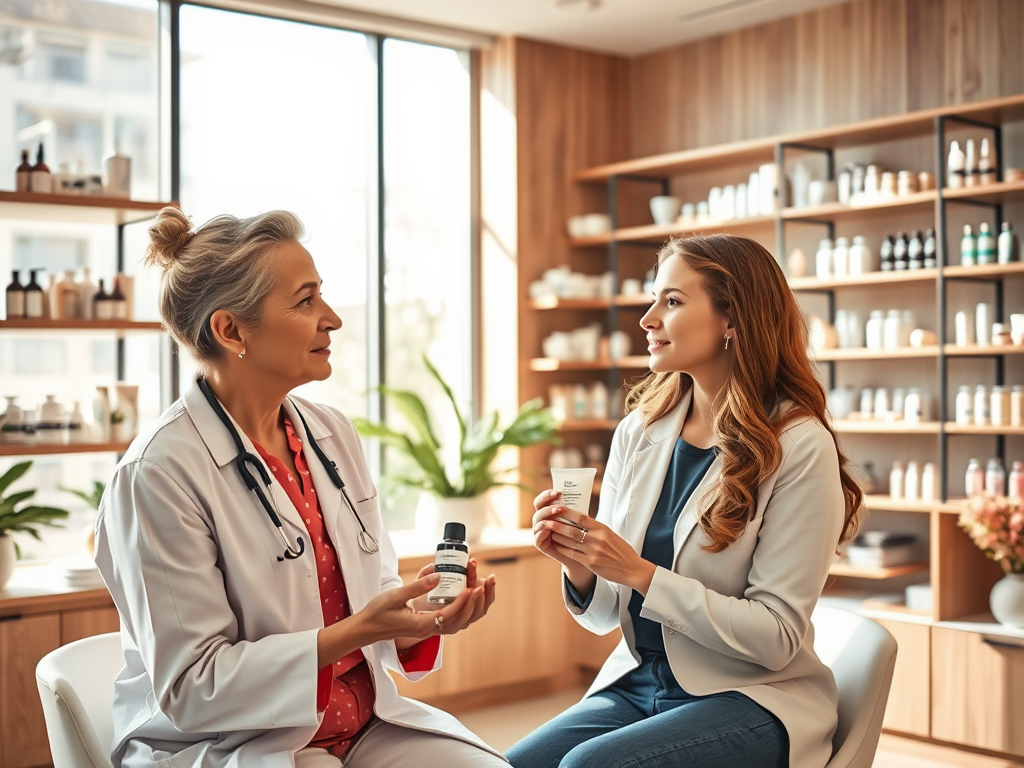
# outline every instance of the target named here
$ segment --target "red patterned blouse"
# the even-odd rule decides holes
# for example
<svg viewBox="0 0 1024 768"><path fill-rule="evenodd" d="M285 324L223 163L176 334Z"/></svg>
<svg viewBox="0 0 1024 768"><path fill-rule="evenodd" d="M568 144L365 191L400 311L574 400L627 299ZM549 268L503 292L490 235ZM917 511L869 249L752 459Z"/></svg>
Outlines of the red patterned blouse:
<svg viewBox="0 0 1024 768"><path fill-rule="evenodd" d="M299 474L297 479L284 462L254 443L258 451L283 487L305 524L316 563L324 625L328 626L350 616L346 590L336 551L326 531L320 506L302 450L302 441L294 431L292 423L286 417L285 424L288 445ZM320 670L317 689L317 709L325 715L310 745L325 749L334 756L341 757L347 752L352 740L372 717L375 694L372 676L361 650L357 649L347 656ZM440 638L435 636L419 643L399 655L406 672L428 671L432 668L439 650Z"/></svg>

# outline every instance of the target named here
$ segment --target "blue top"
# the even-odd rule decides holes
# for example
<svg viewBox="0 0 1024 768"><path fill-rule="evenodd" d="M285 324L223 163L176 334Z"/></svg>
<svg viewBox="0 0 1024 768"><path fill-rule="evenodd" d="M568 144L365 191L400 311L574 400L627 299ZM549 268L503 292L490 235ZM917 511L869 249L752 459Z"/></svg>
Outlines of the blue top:
<svg viewBox="0 0 1024 768"><path fill-rule="evenodd" d="M717 456L715 448L701 449L689 444L680 437L677 441L666 474L659 499L647 529L641 554L642 558L666 569L672 570L674 553L673 532L680 513ZM664 644L660 623L639 616L644 599L640 593L634 591L629 602L629 611L633 623L636 648L664 653ZM592 599L593 591L585 597L580 595L566 578L569 596L578 607L586 609Z"/></svg>

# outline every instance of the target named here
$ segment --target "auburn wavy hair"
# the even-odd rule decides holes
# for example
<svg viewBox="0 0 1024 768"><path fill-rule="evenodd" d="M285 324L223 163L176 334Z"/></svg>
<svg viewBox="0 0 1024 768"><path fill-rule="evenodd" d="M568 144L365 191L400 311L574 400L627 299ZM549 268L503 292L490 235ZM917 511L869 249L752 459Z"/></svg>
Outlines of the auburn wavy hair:
<svg viewBox="0 0 1024 768"><path fill-rule="evenodd" d="M658 267L670 258L679 258L698 274L715 310L733 322L735 351L732 374L713 404L713 425L723 466L711 503L701 517L700 526L713 542L705 548L714 553L725 549L741 535L756 506L758 486L777 469L781 460L780 434L789 423L806 416L815 419L837 440L826 416L826 393L807 354L807 324L777 262L765 248L750 239L725 234L670 239L657 256ZM629 390L625 410L639 409L648 425L673 409L693 386L691 376L682 372L650 373ZM856 534L862 515L863 492L847 470L848 461L836 444L845 506L845 521L838 545L850 541Z"/></svg>

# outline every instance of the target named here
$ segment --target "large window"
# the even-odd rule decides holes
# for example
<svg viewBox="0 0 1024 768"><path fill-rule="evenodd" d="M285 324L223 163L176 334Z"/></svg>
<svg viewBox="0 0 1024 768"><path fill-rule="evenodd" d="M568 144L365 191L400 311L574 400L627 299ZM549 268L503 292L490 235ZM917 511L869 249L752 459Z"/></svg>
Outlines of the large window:
<svg viewBox="0 0 1024 768"><path fill-rule="evenodd" d="M419 391L435 410L445 413L441 390L425 377L421 356L428 353L463 400L468 400L471 375L470 334L470 86L466 53L390 39L382 44L367 35L187 5L181 12L182 206L198 223L223 212L243 217L278 208L294 211L306 225L306 242L324 281L324 293L343 320L344 327L334 335L331 380L306 386L305 395L356 416L374 412L371 387L380 380ZM389 491L384 485L385 513L392 528L411 526L417 497ZM383 261L378 250L378 183L383 184ZM457 428L451 419L442 429L452 447ZM398 456L384 455L383 471L397 469ZM376 303L378 276L383 274L383 308ZM190 386L192 368L183 364L182 386ZM382 100L378 100L378 71L382 74ZM385 176L376 175L382 159Z"/></svg>

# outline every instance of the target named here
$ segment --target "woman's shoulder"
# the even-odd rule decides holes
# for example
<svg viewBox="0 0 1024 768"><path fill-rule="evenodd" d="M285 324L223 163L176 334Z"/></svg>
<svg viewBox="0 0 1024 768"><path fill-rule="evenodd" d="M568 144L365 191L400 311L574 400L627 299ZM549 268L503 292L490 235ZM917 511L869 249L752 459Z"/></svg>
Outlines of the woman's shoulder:
<svg viewBox="0 0 1024 768"><path fill-rule="evenodd" d="M794 451L809 451L813 452L822 451L837 453L834 437L821 421L813 415L801 413L797 415L791 415L779 432L779 444L784 454Z"/></svg>

